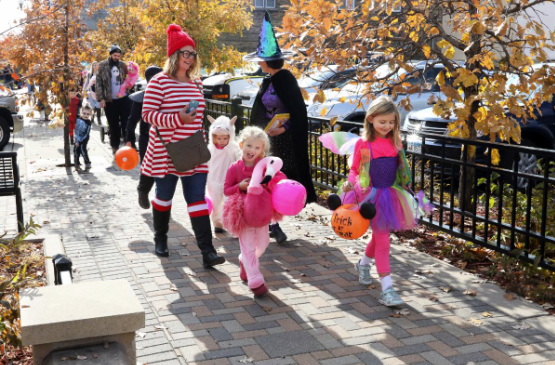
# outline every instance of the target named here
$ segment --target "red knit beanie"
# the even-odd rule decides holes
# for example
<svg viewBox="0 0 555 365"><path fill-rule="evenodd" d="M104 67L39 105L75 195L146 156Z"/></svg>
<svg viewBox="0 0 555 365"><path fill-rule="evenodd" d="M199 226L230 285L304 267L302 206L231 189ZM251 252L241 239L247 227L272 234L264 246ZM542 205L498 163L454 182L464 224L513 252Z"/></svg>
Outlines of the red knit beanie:
<svg viewBox="0 0 555 365"><path fill-rule="evenodd" d="M192 38L185 32L182 29L179 25L174 24L170 24L167 28L167 56L169 57L176 51L183 47L191 45L195 50L195 44Z"/></svg>

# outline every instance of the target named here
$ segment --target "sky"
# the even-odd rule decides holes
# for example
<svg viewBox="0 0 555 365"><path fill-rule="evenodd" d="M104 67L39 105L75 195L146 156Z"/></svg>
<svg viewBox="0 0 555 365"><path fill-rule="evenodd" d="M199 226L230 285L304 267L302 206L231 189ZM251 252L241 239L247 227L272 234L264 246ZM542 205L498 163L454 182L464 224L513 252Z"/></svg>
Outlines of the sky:
<svg viewBox="0 0 555 365"><path fill-rule="evenodd" d="M13 21L18 20L22 18L24 14L19 8L19 0L0 0L0 33L13 26Z"/></svg>

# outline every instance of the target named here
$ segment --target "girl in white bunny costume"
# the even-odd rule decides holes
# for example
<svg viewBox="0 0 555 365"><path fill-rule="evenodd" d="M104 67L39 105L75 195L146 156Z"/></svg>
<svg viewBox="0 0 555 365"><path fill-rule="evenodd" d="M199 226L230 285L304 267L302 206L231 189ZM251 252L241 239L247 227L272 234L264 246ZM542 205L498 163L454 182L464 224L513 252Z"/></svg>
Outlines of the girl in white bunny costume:
<svg viewBox="0 0 555 365"><path fill-rule="evenodd" d="M237 115L230 120L227 116L221 116L214 120L211 116L206 116L211 124L209 131L209 144L208 148L211 154L211 158L208 163L209 171L207 178L207 194L212 203L213 211L212 209L211 217L216 233L223 233L222 215L224 200L224 185L228 168L232 164L240 159L242 153L238 144L235 140L235 125Z"/></svg>

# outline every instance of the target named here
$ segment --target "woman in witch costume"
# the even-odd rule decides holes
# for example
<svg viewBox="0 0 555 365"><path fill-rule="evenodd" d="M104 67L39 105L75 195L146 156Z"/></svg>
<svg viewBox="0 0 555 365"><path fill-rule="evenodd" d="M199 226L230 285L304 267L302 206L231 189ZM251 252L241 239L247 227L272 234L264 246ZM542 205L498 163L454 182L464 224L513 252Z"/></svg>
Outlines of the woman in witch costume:
<svg viewBox="0 0 555 365"><path fill-rule="evenodd" d="M263 81L254 102L250 120L251 124L264 129L277 114L290 114L289 120L281 120L279 124L267 131L271 139L272 155L281 158L283 162L282 172L290 179L298 181L307 189L307 203L316 202L316 196L312 181L308 155L308 123L306 106L296 79L290 71L283 69L284 60L293 56L295 52L287 50L281 51L278 45L268 12L266 12L262 24L257 51L244 56L244 61L258 61L262 71L270 74ZM286 241L287 237L278 224L270 225L270 234L280 244Z"/></svg>

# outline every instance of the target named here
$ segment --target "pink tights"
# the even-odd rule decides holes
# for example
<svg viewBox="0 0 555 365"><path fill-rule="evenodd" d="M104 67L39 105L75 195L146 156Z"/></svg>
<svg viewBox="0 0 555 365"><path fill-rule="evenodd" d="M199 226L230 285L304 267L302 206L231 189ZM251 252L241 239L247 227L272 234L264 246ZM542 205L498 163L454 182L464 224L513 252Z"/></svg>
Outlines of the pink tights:
<svg viewBox="0 0 555 365"><path fill-rule="evenodd" d="M365 253L366 257L375 258L376 267L378 274L384 273L388 273L391 271L390 266L390 260L389 255L390 251L389 232L387 231L381 231L376 229L372 226L372 237L366 248Z"/></svg>
<svg viewBox="0 0 555 365"><path fill-rule="evenodd" d="M239 255L239 259L242 263L245 269L248 279L248 285L251 290L259 287L265 282L259 268L259 259L269 245L269 235L268 226L257 228L246 226L239 236L241 254Z"/></svg>

